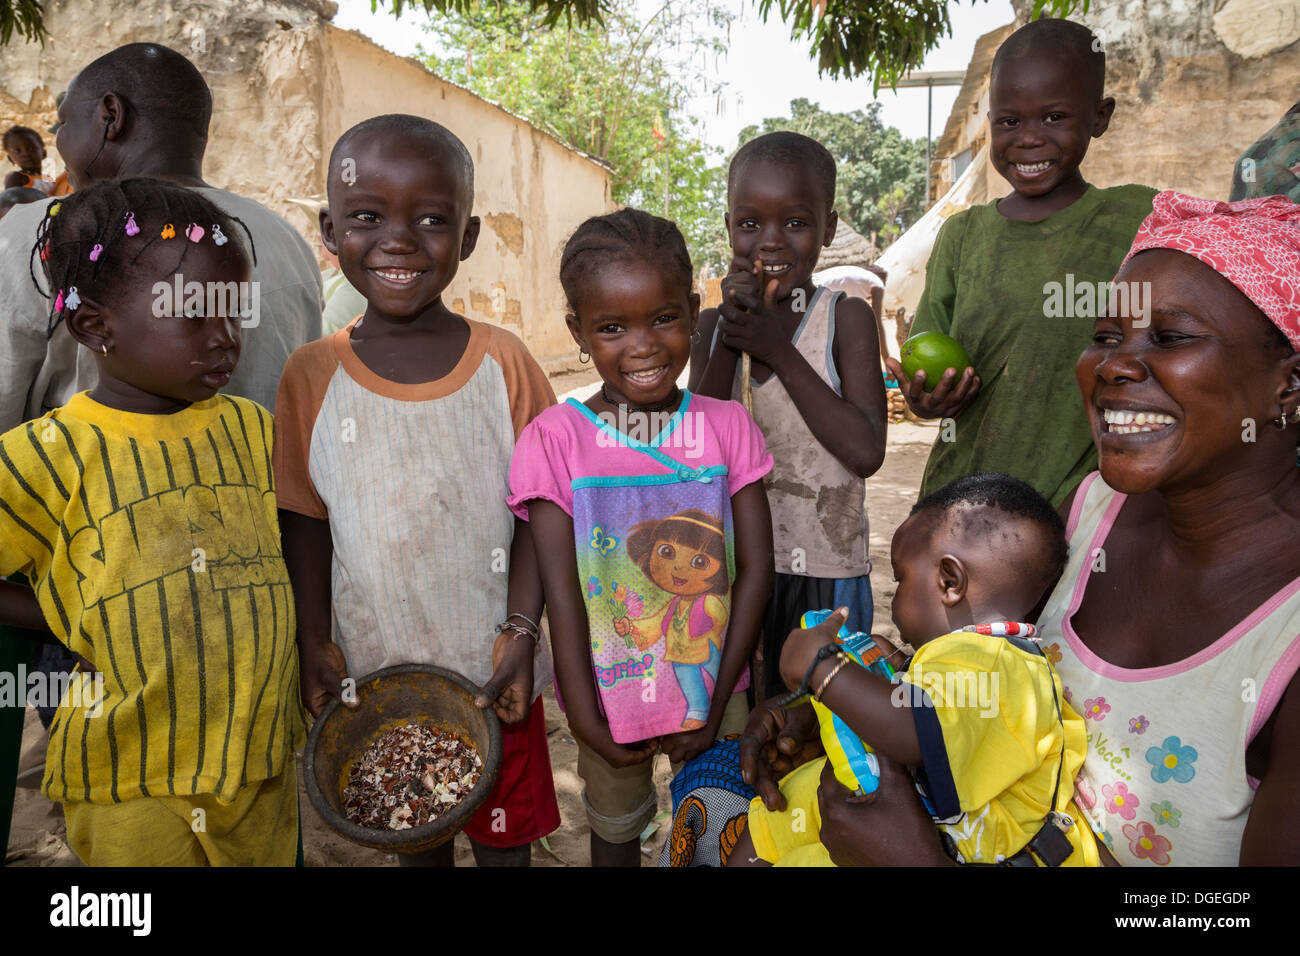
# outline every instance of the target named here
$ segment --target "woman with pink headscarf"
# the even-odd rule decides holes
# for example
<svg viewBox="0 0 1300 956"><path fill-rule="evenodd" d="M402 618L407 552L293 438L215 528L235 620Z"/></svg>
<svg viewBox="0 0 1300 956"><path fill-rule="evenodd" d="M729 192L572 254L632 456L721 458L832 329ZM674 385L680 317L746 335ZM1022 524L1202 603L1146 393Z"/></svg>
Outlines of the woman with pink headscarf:
<svg viewBox="0 0 1300 956"><path fill-rule="evenodd" d="M1300 856L1300 599L1300 469L1296 466L1300 397L1300 207L1280 196L1228 204L1162 192L1115 280L1149 293L1096 322L1094 341L1078 360L1077 378L1099 452L1099 467L1065 503L1072 559L1039 618L1042 646L1055 662L1073 705L1087 720L1089 748L1076 791L1089 821L1122 865L1298 864ZM949 863L902 770L887 765L876 798L855 803L831 776L822 783L823 840L839 864Z"/></svg>

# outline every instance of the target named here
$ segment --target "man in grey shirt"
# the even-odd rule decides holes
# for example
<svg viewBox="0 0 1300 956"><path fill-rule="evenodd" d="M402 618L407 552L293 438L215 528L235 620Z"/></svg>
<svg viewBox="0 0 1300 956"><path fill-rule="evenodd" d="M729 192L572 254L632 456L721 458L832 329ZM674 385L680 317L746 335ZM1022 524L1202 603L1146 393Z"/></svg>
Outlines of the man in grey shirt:
<svg viewBox="0 0 1300 956"><path fill-rule="evenodd" d="M320 271L306 242L286 221L257 202L210 186L201 177L212 107L212 94L198 69L181 54L155 43L132 43L99 57L76 75L60 105L56 144L75 190L97 181L153 177L196 189L247 226L257 258L252 275L256 299L244 324L240 363L224 391L254 400L273 412L279 377L292 350L320 336L322 297ZM47 293L38 262L32 262L36 231L50 201L15 207L0 223L0 433L63 404L74 394L95 386L95 366L90 354L61 329L47 339L51 303L33 283L33 271Z"/></svg>

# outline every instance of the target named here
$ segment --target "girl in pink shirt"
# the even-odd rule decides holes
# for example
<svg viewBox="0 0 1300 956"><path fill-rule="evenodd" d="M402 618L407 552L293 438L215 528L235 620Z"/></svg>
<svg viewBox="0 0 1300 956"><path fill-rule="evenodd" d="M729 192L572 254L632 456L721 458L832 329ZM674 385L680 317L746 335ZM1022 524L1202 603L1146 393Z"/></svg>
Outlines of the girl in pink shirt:
<svg viewBox="0 0 1300 956"><path fill-rule="evenodd" d="M634 209L588 220L571 237L562 256L561 277L571 311L566 320L584 361L591 360L603 380L602 389L584 404L571 399L542 413L521 433L511 463L509 504L532 528L542 573L559 687L579 750L578 774L584 779L594 865L638 865L640 833L656 812L652 755L663 751L675 764L687 760L744 724L749 661L773 577L770 516L760 480L773 464L760 431L739 403L696 396L675 385L686 364L700 308L685 242L674 224Z"/></svg>

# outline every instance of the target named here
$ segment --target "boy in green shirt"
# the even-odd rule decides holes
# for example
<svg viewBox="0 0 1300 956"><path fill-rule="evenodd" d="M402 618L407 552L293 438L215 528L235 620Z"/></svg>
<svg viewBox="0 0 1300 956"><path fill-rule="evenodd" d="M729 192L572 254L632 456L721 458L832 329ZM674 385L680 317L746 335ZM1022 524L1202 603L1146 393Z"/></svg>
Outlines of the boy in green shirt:
<svg viewBox="0 0 1300 956"><path fill-rule="evenodd" d="M963 344L974 366L960 375L950 367L932 392L925 392L923 370L908 381L896 359L888 362L912 410L921 418L945 418L927 465L919 498L961 476L987 472L1006 472L1027 482L1057 506L1096 464L1096 454L1073 374L1077 358L1090 342L1096 317L1106 309L1106 285L1116 273L1157 190L1136 184L1102 189L1087 184L1079 170L1090 140L1105 133L1115 106L1114 98L1103 97L1105 61L1100 42L1086 27L1069 21L1046 19L1029 23L1006 39L993 61L990 86L990 161L1015 190L1006 198L954 214L941 228L927 266L926 284L911 332L938 331Z"/></svg>

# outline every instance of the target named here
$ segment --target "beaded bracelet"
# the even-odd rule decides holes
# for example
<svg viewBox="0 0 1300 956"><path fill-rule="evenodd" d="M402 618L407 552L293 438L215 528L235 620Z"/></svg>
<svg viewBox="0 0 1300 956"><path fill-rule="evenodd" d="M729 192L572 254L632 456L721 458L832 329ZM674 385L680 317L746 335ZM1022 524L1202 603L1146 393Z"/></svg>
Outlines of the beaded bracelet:
<svg viewBox="0 0 1300 956"><path fill-rule="evenodd" d="M810 684L816 667L823 661L842 653L841 646L835 642L824 646L818 650L804 677L800 686L777 700L776 705L783 708L788 709L797 706L812 695Z"/></svg>
<svg viewBox="0 0 1300 956"><path fill-rule="evenodd" d="M529 636L536 642L540 643L540 632L537 624L525 615L516 613L508 615L507 619L497 626L497 633L500 634L509 631L514 632L513 640L517 640L521 634ZM518 617L528 624L515 623L510 619Z"/></svg>
<svg viewBox="0 0 1300 956"><path fill-rule="evenodd" d="M812 695L812 699L820 703L822 695L833 679L852 659L847 653L841 651L837 656L838 662L834 668L830 671L821 683L817 690Z"/></svg>
<svg viewBox="0 0 1300 956"><path fill-rule="evenodd" d="M540 629L540 624L522 613L515 612L508 615L506 619L507 622L514 618L518 618L524 621L531 628L531 632L536 636Z"/></svg>

